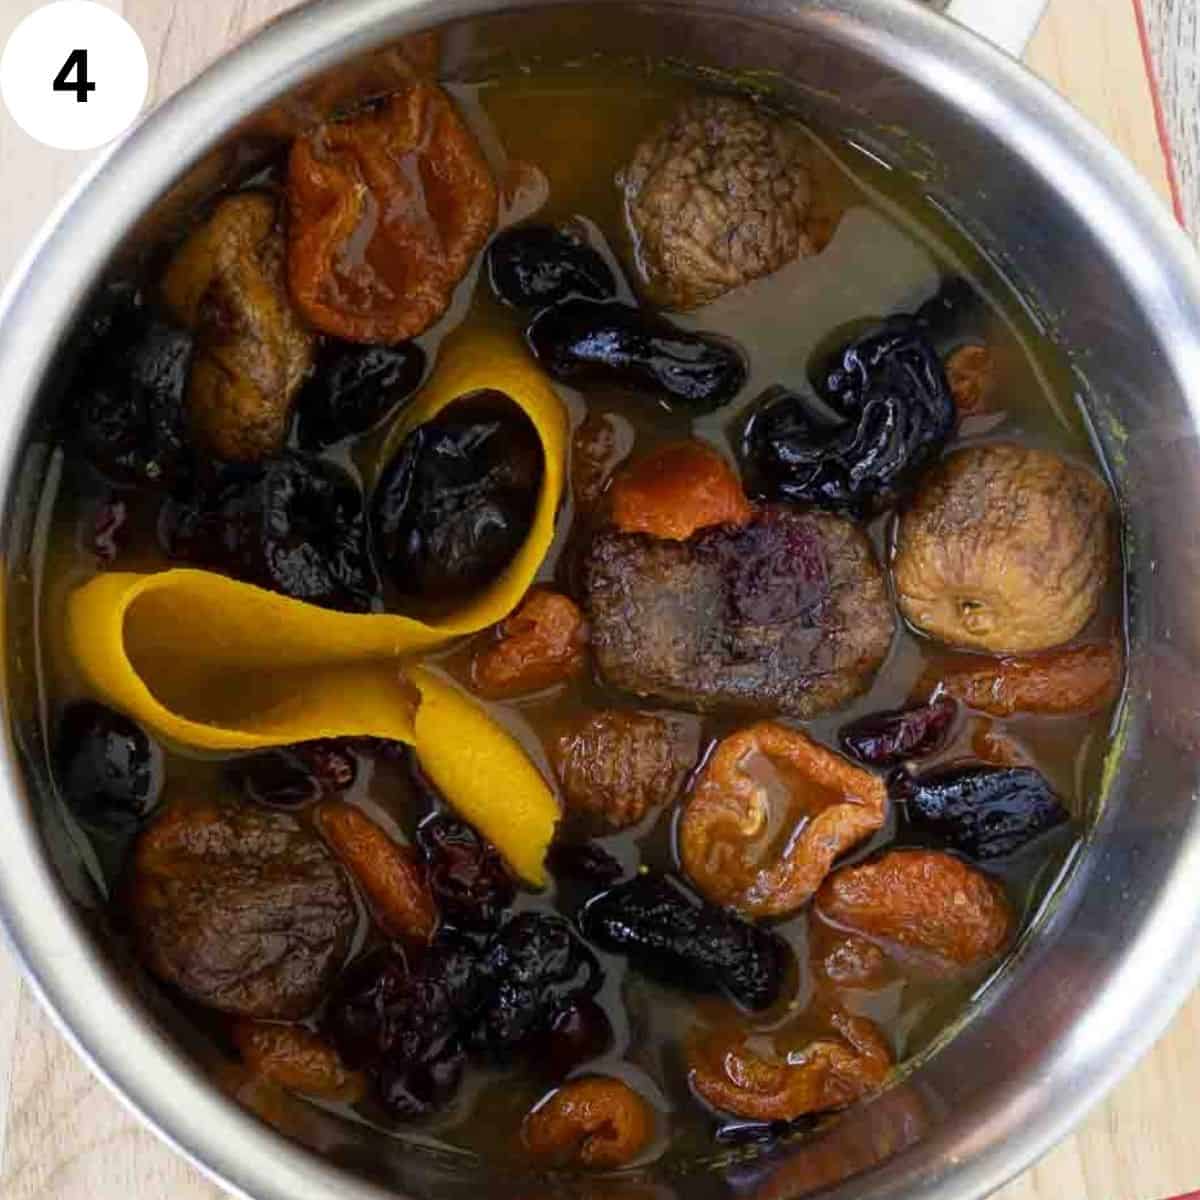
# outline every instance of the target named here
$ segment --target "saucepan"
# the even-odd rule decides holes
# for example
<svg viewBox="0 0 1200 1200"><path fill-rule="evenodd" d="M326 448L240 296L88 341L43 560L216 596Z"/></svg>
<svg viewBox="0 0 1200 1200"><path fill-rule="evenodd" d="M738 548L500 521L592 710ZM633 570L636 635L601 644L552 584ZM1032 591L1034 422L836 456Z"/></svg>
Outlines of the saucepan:
<svg viewBox="0 0 1200 1200"><path fill-rule="evenodd" d="M444 76L470 79L526 61L632 55L752 78L780 103L843 131L883 162L917 175L926 193L1014 282L1031 314L1065 352L1097 447L1122 505L1130 670L1088 836L1056 895L1007 969L980 994L960 1028L897 1085L807 1142L713 1158L688 1170L605 1184L561 1181L554 1188L569 1193L704 1196L982 1198L1061 1138L1157 1038L1200 974L1200 269L1185 238L1130 166L1067 105L1001 50L927 6L893 0L321 0L278 20L160 108L103 159L53 217L10 286L0 318L0 467L4 489L5 747L0 772L0 914L31 983L82 1056L161 1136L231 1190L261 1200L540 1194L535 1186L462 1159L422 1153L320 1111L286 1138L241 1110L209 1082L169 1012L120 967L59 823L45 768L37 677L40 495L56 464L48 424L74 319L107 265L270 140L291 103L351 76L369 54L405 35L439 25ZM951 14L987 20L1013 50L1029 31L1036 5L955 0Z"/></svg>

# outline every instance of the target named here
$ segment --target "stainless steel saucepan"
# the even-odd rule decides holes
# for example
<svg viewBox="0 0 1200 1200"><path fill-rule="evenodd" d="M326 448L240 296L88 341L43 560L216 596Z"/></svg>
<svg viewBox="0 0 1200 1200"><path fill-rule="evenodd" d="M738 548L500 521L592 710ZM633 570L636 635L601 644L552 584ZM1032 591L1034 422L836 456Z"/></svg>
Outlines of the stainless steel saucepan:
<svg viewBox="0 0 1200 1200"><path fill-rule="evenodd" d="M408 33L441 24L445 74L468 79L523 59L635 54L755 73L786 104L846 131L886 162L917 172L931 198L997 261L1068 356L1100 450L1123 506L1131 671L1090 833L1056 898L961 1029L908 1078L813 1142L618 1183L556 1182L560 1194L788 1198L826 1187L831 1197L973 1200L999 1186L1065 1134L1161 1032L1200 974L1200 277L1191 249L1142 180L1082 119L1013 60L962 26L907 0L609 0L321 0L273 24L165 104L107 156L55 215L8 292L0 319L0 467L3 483L6 750L0 763L0 912L29 978L81 1054L152 1127L227 1187L259 1200L364 1200L389 1196L536 1198L551 1189L459 1157L425 1153L316 1109L285 1139L226 1099L207 1081L173 1015L135 984L102 934L47 781L36 683L39 499L55 466L46 425L73 323L93 284L127 240L149 236L233 163L232 146L269 142L267 110L326 76L336 86L363 56ZM1029 29L1028 6L1005 0L953 0L952 13L1014 20L1003 34L1014 47Z"/></svg>

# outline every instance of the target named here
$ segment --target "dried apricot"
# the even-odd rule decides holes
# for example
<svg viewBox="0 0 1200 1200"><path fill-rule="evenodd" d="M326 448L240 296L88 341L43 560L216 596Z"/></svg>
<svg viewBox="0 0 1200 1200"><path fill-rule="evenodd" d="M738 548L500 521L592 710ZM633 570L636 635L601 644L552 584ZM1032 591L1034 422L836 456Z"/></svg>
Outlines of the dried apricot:
<svg viewBox="0 0 1200 1200"><path fill-rule="evenodd" d="M443 314L455 289L496 223L497 188L479 146L446 93L432 83L417 80L382 104L343 121L325 123L294 143L290 159L287 190L291 216L287 265L294 298L308 320L321 331L354 341L394 343L420 334Z"/></svg>
<svg viewBox="0 0 1200 1200"><path fill-rule="evenodd" d="M885 821L886 791L883 781L797 731L769 721L753 725L720 741L685 804L679 828L679 852L687 874L707 898L753 917L773 917L796 911L812 897L837 857L876 832Z"/></svg>
<svg viewBox="0 0 1200 1200"><path fill-rule="evenodd" d="M969 344L961 347L950 354L944 363L947 379L959 418L976 415L989 411L997 383L997 365L992 351L986 346L978 344Z"/></svg>
<svg viewBox="0 0 1200 1200"><path fill-rule="evenodd" d="M386 832L361 810L343 801L328 801L317 807L316 818L320 832L363 890L381 928L390 936L422 943L430 941L436 926L437 913L423 867L415 853L408 847L397 844Z"/></svg>
<svg viewBox="0 0 1200 1200"><path fill-rule="evenodd" d="M347 1068L333 1048L308 1029L299 1026L277 1024L241 1019L233 1027L233 1040L246 1066L254 1075L296 1092L329 1100L353 1103L362 1098L365 1088L365 1079L360 1073Z"/></svg>
<svg viewBox="0 0 1200 1200"><path fill-rule="evenodd" d="M994 957L1007 945L1014 928L1014 915L1000 883L947 853L929 850L905 849L889 851L874 860L838 869L825 882L816 895L816 911L829 922L883 942L896 945L937 966L973 967Z"/></svg>
<svg viewBox="0 0 1200 1200"><path fill-rule="evenodd" d="M666 445L620 471L612 482L610 496L613 521L622 532L643 533L662 539L685 540L698 530L715 525L744 525L753 513L735 471L717 451L702 442L691 440Z"/></svg>
<svg viewBox="0 0 1200 1200"><path fill-rule="evenodd" d="M745 1035L730 1039L726 1033L693 1040L688 1048L689 1083L695 1092L712 1107L752 1120L792 1120L804 1114L843 1108L882 1086L893 1065L892 1054L880 1030L868 1019L835 1011L830 1015L831 1035L817 1038L804 1047L773 1061L753 1051Z"/></svg>
<svg viewBox="0 0 1200 1200"><path fill-rule="evenodd" d="M527 1115L522 1126L522 1139L526 1148L534 1157L561 1167L575 1164L595 1168L615 1168L626 1164L636 1157L650 1140L654 1122L649 1105L627 1084L615 1078L590 1077L571 1081L552 1092Z"/></svg>
<svg viewBox="0 0 1200 1200"><path fill-rule="evenodd" d="M563 682L580 673L584 667L587 638L586 622L580 609L565 595L540 587L531 590L518 608L496 627L496 639L475 653L471 666L472 683L479 693L490 698L504 698L534 691Z"/></svg>

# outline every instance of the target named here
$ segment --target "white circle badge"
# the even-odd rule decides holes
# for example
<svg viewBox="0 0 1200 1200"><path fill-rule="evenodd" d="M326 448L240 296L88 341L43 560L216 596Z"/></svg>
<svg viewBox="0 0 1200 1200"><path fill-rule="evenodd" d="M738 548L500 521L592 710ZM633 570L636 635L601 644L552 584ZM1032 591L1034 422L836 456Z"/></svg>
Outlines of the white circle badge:
<svg viewBox="0 0 1200 1200"><path fill-rule="evenodd" d="M57 0L33 11L15 28L0 58L0 94L11 115L27 134L46 145L65 150L91 150L112 140L132 124L144 106L149 86L149 68L145 50L134 28L117 13L91 0Z"/></svg>

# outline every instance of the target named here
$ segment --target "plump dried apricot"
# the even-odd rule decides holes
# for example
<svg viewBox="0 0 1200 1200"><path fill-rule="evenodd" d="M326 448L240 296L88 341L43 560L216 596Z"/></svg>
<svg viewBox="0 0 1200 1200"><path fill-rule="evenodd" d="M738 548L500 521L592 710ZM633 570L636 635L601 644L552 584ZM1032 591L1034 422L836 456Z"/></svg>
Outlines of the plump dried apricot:
<svg viewBox="0 0 1200 1200"><path fill-rule="evenodd" d="M816 895L816 910L827 921L888 944L893 944L934 965L976 966L994 957L1007 945L1014 928L1014 917L1001 883L940 850L893 850L865 863L840 868L827 879Z"/></svg>
<svg viewBox="0 0 1200 1200"><path fill-rule="evenodd" d="M755 1052L744 1035L733 1037L723 1033L692 1040L688 1048L689 1083L695 1092L712 1107L752 1120L792 1120L804 1114L844 1108L883 1085L893 1065L892 1053L880 1030L868 1019L834 1011L830 1016L831 1034L815 1039L802 1049L771 1060Z"/></svg>
<svg viewBox="0 0 1200 1200"><path fill-rule="evenodd" d="M568 1082L551 1093L525 1117L522 1127L522 1139L526 1148L535 1158L559 1167L578 1165L594 1168L615 1168L626 1164L636 1157L650 1140L654 1122L649 1105L627 1084L615 1078L589 1077Z"/></svg>
<svg viewBox="0 0 1200 1200"><path fill-rule="evenodd" d="M437 913L422 864L411 848L396 843L386 832L361 810L343 801L328 801L316 809L317 824L327 842L361 887L380 926L387 935L421 943L428 942L437 926Z"/></svg>
<svg viewBox="0 0 1200 1200"><path fill-rule="evenodd" d="M382 105L341 121L325 123L294 143L290 159L287 190L291 216L287 262L293 296L307 319L321 331L354 341L391 343L419 335L444 313L454 289L487 239L497 216L497 189L481 150L448 96L432 82L415 81Z"/></svg>
<svg viewBox="0 0 1200 1200"><path fill-rule="evenodd" d="M1094 712L1112 701L1119 690L1122 668L1122 651L1115 639L1031 655L988 658L964 655L928 673L922 683L931 690L935 686L974 709L998 718L1021 713L1049 715Z"/></svg>
<svg viewBox="0 0 1200 1200"><path fill-rule="evenodd" d="M944 364L947 378L959 418L988 412L996 390L997 378L997 365L992 351L986 346L978 344L969 344L961 347L949 355Z"/></svg>
<svg viewBox="0 0 1200 1200"><path fill-rule="evenodd" d="M496 627L496 638L477 652L472 661L472 683L479 693L490 698L504 698L534 691L566 681L581 672L586 662L587 628L583 613L568 597L547 588L531 589L518 608Z"/></svg>
<svg viewBox="0 0 1200 1200"><path fill-rule="evenodd" d="M353 1103L362 1098L365 1088L365 1079L361 1074L346 1067L334 1049L309 1030L301 1026L276 1024L242 1019L233 1026L233 1040L246 1066L254 1075L296 1092L329 1100Z"/></svg>
<svg viewBox="0 0 1200 1200"><path fill-rule="evenodd" d="M723 524L744 525L753 513L735 471L717 451L702 442L691 440L666 445L620 471L611 482L610 498L613 521L622 532L645 533L661 539L684 540L700 529Z"/></svg>
<svg viewBox="0 0 1200 1200"><path fill-rule="evenodd" d="M806 734L769 721L753 725L720 741L685 804L679 828L679 849L686 873L708 899L754 917L771 917L793 912L809 900L839 856L878 830L885 819L886 791L882 780L813 741Z"/></svg>

